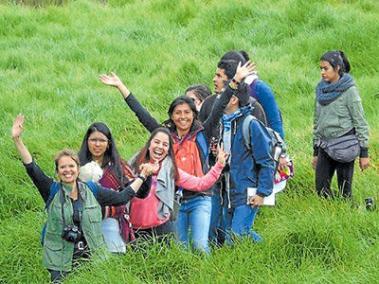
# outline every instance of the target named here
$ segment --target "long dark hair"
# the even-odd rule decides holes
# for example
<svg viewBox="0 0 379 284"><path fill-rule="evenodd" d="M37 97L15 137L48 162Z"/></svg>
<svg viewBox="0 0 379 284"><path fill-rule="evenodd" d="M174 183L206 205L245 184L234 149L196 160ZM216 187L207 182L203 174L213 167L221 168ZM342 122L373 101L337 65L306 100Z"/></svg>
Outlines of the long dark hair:
<svg viewBox="0 0 379 284"><path fill-rule="evenodd" d="M173 166L171 172L171 177L176 181L178 178L178 169L175 161L175 157L173 147L173 141L171 137L170 131L166 128L162 127L159 127L154 130L151 134L148 140L145 145L140 151L137 155L132 164L132 167L137 173L141 164L146 163L150 161L150 156L149 149L151 142L158 133L163 133L168 136L169 142L169 147L167 156L171 158Z"/></svg>
<svg viewBox="0 0 379 284"><path fill-rule="evenodd" d="M101 167L104 168L107 166L109 166L116 176L121 184L123 184L124 176L122 168L121 159L114 140L110 130L108 126L104 123L100 122L95 122L89 126L83 139L81 147L78 154L81 166L82 166L92 161L92 155L88 147L88 139L91 134L97 131L101 133L107 137L108 141L108 146L104 154L103 161Z"/></svg>

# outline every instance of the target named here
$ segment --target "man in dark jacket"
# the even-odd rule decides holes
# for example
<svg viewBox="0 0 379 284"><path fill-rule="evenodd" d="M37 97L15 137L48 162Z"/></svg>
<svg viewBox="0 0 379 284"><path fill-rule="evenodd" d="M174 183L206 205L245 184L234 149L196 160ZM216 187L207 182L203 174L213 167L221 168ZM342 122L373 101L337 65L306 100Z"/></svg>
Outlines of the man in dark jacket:
<svg viewBox="0 0 379 284"><path fill-rule="evenodd" d="M215 95L209 96L206 98L202 106L199 115L199 119L204 122L208 117L215 103L220 97L221 94L227 86L227 82L235 76L238 64L244 65L247 62L242 55L238 60L220 60L218 63L214 78L213 79L215 90ZM209 237L211 241L217 244L223 243L224 237L224 229L222 225L222 205L223 201L222 196L222 192L225 185L221 179L213 188L212 205L211 221ZM209 161L212 166L215 162L215 156L220 130L219 125L212 128L212 136L210 142L211 149L215 150L210 153ZM264 123L266 123L266 118L262 106L253 98L251 98L252 114Z"/></svg>
<svg viewBox="0 0 379 284"><path fill-rule="evenodd" d="M242 126L245 118L250 115L251 109L249 101L248 85L242 82L236 82L230 81L229 86L237 90L230 100L224 111L222 122L222 129L220 137L220 144L223 145L225 151L230 154L228 161L229 166L224 174L225 184L225 190L223 196L223 220L224 228L227 233L226 238L227 243L232 243L232 236L248 236L259 242L260 237L251 230L259 207L263 204L263 199L272 193L273 185L273 176L275 167L275 163L271 156L271 151L272 147L270 135L264 126L257 120L252 120L249 125L250 139L250 149L248 149L244 142Z"/></svg>

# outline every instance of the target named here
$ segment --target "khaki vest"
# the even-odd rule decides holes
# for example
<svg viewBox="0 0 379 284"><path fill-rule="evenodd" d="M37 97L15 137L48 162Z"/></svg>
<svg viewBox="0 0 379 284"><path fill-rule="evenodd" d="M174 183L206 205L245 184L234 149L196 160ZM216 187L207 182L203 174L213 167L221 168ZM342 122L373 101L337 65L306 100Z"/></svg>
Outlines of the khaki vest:
<svg viewBox="0 0 379 284"><path fill-rule="evenodd" d="M74 249L74 244L65 240L61 237L64 225L62 215L62 204L61 199L62 191L60 188L55 195L48 209L48 215L43 250L43 265L48 269L59 271L71 271L72 267L72 261ZM106 250L101 228L102 215L100 206L92 192L87 185L79 182L78 187L80 197L83 201L83 209L81 221L81 227L91 253L91 257L99 257L104 258L106 255ZM73 206L69 196L69 191L63 187L64 197L63 212L66 225L73 224Z"/></svg>

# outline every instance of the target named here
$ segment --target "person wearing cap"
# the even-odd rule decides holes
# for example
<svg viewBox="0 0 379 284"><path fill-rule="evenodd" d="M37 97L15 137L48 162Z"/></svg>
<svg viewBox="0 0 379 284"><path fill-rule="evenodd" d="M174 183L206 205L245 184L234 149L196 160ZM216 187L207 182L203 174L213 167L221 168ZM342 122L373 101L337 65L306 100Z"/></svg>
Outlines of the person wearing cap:
<svg viewBox="0 0 379 284"><path fill-rule="evenodd" d="M222 99L222 94L224 90L228 88L228 82L234 78L235 78L239 63L243 66L247 61L241 56L236 60L220 60L217 65L216 71L213 79L215 95L209 96L204 101L200 110L199 117L200 121L206 121L211 113L213 107L218 101ZM211 224L209 232L209 238L211 242L217 245L222 245L225 237L223 224L222 223L222 205L223 201L222 196L225 186L222 179L220 179L213 188L212 203ZM215 165L215 160L218 140L219 140L220 129L218 124L213 127L211 135L210 144L211 150L209 156L209 161L210 165ZM251 98L250 100L251 108L251 113L261 121L266 124L266 118L262 107L255 99ZM255 65L253 64L255 70ZM248 76L251 76L253 73Z"/></svg>
<svg viewBox="0 0 379 284"><path fill-rule="evenodd" d="M244 140L242 126L245 118L251 113L250 98L247 83L231 80L228 84L231 88L236 90L225 109L221 122L220 144L222 144L226 153L229 153L229 157L224 174L225 191L223 197L223 223L226 233L226 244L232 244L234 237L248 237L255 241L261 241L261 237L256 233L252 229L255 218L259 208L263 203L264 198L272 193L273 187L273 178L275 167L275 163L271 156L271 138L262 123L256 120L252 120L249 126L251 135L250 139L250 143L254 148L253 152L247 149ZM254 190L252 194L247 193Z"/></svg>
<svg viewBox="0 0 379 284"><path fill-rule="evenodd" d="M247 81L249 85L249 92L250 96L259 102L263 109L267 120L266 126L270 127L278 133L279 133L283 140L285 138L285 134L284 130L282 117L280 109L276 101L274 93L270 87L265 81L261 80L256 71L256 73L249 77ZM230 51L226 53L222 56L221 61L234 60L239 61L241 57L246 61L250 60L249 56L246 51L242 50L238 51Z"/></svg>

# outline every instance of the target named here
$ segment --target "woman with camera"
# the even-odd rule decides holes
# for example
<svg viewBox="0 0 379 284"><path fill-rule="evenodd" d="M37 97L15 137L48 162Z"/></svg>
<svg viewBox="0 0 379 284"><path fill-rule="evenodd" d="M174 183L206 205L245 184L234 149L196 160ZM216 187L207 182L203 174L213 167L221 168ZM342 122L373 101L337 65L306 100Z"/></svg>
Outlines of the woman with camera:
<svg viewBox="0 0 379 284"><path fill-rule="evenodd" d="M33 159L20 137L23 131L24 115L18 115L14 121L12 129L12 137L28 174L39 191L46 204L48 216L42 239L43 243L43 264L49 270L52 282L58 282L68 273L72 270L73 264L77 264L77 260L81 258L98 257L102 259L106 257L106 250L101 228L102 213L101 206L112 205L121 205L126 203L135 196L143 197L147 194L150 187L149 182L144 182L155 170L155 165L146 163L141 165L138 177L120 192L107 189L98 184L81 182L78 178L80 164L77 156L73 150L61 150L55 157L55 167L58 181L46 176Z"/></svg>
<svg viewBox="0 0 379 284"><path fill-rule="evenodd" d="M353 77L349 74L350 68L350 64L343 51L328 51L320 59L321 80L316 87L316 105L314 121L313 146L314 150L312 165L316 172L316 190L319 195L325 197L333 197L333 193L330 187L335 170L337 173L337 177L339 192L344 198L350 198L352 194L352 181L355 159L359 156L359 165L362 171L369 167L368 144L368 125L365 119L361 100Z"/></svg>

